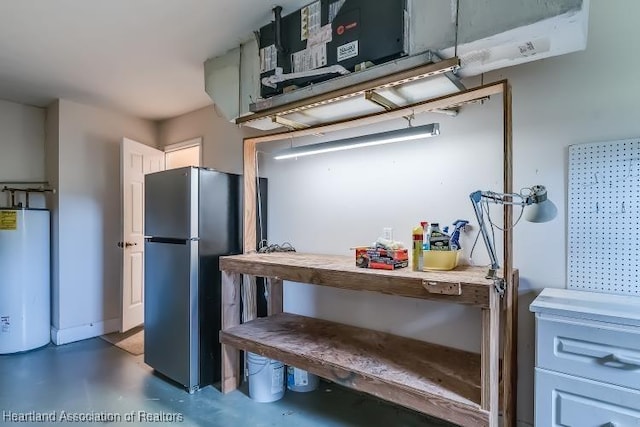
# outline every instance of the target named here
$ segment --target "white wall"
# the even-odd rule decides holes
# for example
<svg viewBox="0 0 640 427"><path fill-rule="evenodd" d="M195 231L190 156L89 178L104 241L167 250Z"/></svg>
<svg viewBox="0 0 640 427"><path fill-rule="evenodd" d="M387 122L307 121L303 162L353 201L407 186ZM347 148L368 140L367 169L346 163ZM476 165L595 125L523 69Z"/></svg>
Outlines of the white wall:
<svg viewBox="0 0 640 427"><path fill-rule="evenodd" d="M44 148L45 120L45 109L1 100L0 101L0 183L6 181L43 181L45 177L45 152ZM8 193L0 193L0 206L9 206ZM44 201L36 195L34 207L42 207Z"/></svg>
<svg viewBox="0 0 640 427"><path fill-rule="evenodd" d="M350 254L349 246L371 242L382 233L383 227L393 227L396 238L409 243L411 228L421 220L449 223L458 218L474 219L468 194L477 189L501 189L502 178L501 149L501 97L494 97L483 105L468 106L456 119L435 114L417 116L418 123L441 122L441 135L433 139L276 162L263 155L260 163L270 180L269 218L270 242L291 242L299 251ZM637 100L640 89L640 80L633 71L640 66L640 57L634 54L640 3L628 0L613 3L597 1L591 4L588 47L586 51L531 63L485 75L485 82L508 78L513 87L514 137L514 189L544 183L559 209L558 216L552 223L542 224L519 223L514 233L514 264L521 272L519 316L518 418L531 424L533 412L534 319L527 306L543 287L565 287L567 147L572 144L640 137L640 104ZM304 285L286 284L285 310L374 328L476 351L480 348L480 316L476 310L395 297L350 292ZM398 122L344 132L344 136L400 127L404 123ZM481 264L487 262L484 246L480 241L474 259ZM471 244L471 235L466 235L462 242L468 252ZM265 145L262 150L271 151L280 145ZM468 86L480 83L475 79ZM501 217L498 207L495 218Z"/></svg>
<svg viewBox="0 0 640 427"><path fill-rule="evenodd" d="M175 118L166 120L159 123L159 142L158 146L161 147L199 137L203 137L202 146L202 166L216 169L224 172L237 173L242 173L242 146L243 130L230 122L212 105Z"/></svg>
<svg viewBox="0 0 640 427"><path fill-rule="evenodd" d="M55 136L46 141L52 144L51 152L54 157L57 149L57 160L50 160L48 170L54 177L57 173L58 196L57 209L54 213L54 229L58 231L53 241L54 249L58 251L59 266L53 281L53 294L58 306L54 311L52 338L57 345L114 331L119 327L120 307L120 280L121 250L116 246L121 234L120 214L120 141L124 137L154 146L157 140L157 127L155 122L139 119L114 112L65 100L59 100L58 106L49 109L53 118L57 112L59 117L57 145Z"/></svg>

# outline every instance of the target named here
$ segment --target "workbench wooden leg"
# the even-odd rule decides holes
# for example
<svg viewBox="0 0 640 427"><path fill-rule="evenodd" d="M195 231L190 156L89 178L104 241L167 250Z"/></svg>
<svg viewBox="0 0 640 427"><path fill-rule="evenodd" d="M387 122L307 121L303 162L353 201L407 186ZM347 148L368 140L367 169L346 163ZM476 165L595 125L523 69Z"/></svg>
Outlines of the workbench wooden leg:
<svg viewBox="0 0 640 427"><path fill-rule="evenodd" d="M243 275L242 278L242 291L241 295L242 305L242 322L245 323L257 318L257 303L256 299L257 295L257 282L255 276Z"/></svg>
<svg viewBox="0 0 640 427"><path fill-rule="evenodd" d="M481 407L489 412L489 427L498 427L499 399L499 364L500 342L499 330L500 322L500 314L501 310L499 296L494 290L490 294L490 303L488 308L482 310L482 334L481 373Z"/></svg>
<svg viewBox="0 0 640 427"><path fill-rule="evenodd" d="M267 278L268 290L268 314L269 316L283 312L283 281L278 278Z"/></svg>
<svg viewBox="0 0 640 427"><path fill-rule="evenodd" d="M222 320L221 324L223 330L240 324L240 288L241 278L240 274L226 272L222 270ZM222 375L221 388L223 393L227 393L234 390L238 387L240 379L240 362L239 351L233 347L222 344Z"/></svg>
<svg viewBox="0 0 640 427"><path fill-rule="evenodd" d="M518 296L519 274L516 269L513 273L511 283L507 287L504 299L504 335L502 377L503 387L503 424L507 427L515 427L516 423L517 409L517 375L518 371L517 358L517 340L518 318Z"/></svg>

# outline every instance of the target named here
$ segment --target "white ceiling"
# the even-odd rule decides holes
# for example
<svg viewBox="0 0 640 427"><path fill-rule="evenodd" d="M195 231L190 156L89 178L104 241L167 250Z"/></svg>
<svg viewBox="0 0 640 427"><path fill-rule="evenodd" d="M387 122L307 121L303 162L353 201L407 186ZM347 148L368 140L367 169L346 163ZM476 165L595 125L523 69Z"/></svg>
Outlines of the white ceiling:
<svg viewBox="0 0 640 427"><path fill-rule="evenodd" d="M176 116L212 104L204 89L203 63L207 58L220 55L252 37L252 32L271 20L273 3L265 0L8 0L0 2L0 99L44 107L57 97L118 110L143 118L158 120ZM278 0L285 15L307 4L309 0Z"/></svg>

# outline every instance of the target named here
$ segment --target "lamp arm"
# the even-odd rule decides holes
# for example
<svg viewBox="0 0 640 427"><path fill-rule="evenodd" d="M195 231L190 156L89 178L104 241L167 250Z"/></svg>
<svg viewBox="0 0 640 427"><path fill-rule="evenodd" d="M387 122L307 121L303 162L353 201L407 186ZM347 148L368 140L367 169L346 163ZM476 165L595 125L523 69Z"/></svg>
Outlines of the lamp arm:
<svg viewBox="0 0 640 427"><path fill-rule="evenodd" d="M477 193L478 204L482 198L483 198L490 202L498 204L507 205L522 206L522 207L530 205L536 202L536 200L533 196L529 195L524 195L516 193L499 193L488 191L477 191L471 194L471 197Z"/></svg>
<svg viewBox="0 0 640 427"><path fill-rule="evenodd" d="M470 198L473 206L475 215L479 225L480 230L491 261L491 267L487 275L487 279L496 279L497 270L499 269L499 265L494 245L489 236L480 203L483 197L492 199L493 200L500 200L488 195L481 191L477 191L470 194ZM495 193L488 193L498 197L500 196ZM501 203L503 201L497 201L497 203Z"/></svg>

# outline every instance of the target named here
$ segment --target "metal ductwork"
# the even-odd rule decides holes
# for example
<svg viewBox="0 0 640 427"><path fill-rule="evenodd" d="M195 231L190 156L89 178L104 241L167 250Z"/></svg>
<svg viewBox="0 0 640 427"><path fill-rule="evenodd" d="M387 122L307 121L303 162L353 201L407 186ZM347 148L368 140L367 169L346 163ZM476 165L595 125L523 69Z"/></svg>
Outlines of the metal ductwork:
<svg viewBox="0 0 640 427"><path fill-rule="evenodd" d="M447 2L439 0L412 0L411 4L411 32L410 55L431 49L443 57L458 56L461 62L460 76L467 77L502 68L536 60L586 49L589 8L589 0L451 0Z"/></svg>

